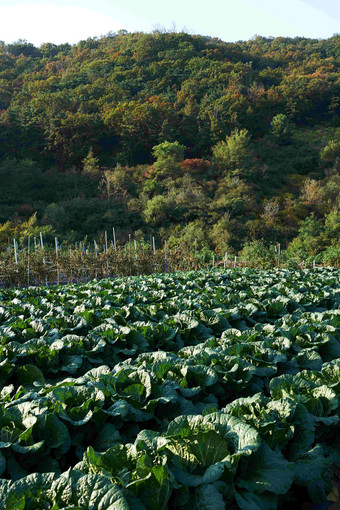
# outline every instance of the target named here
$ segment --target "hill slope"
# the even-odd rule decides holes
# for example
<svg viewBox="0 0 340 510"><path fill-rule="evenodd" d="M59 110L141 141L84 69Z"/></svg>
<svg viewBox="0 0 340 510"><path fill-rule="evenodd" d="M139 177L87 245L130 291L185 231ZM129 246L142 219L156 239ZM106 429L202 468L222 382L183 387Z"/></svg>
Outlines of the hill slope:
<svg viewBox="0 0 340 510"><path fill-rule="evenodd" d="M0 176L7 185L0 188L0 222L13 221L0 229L0 240L11 236L15 227L37 210L39 223L48 224L70 240L81 239L113 225L119 228L123 239L131 232L140 230L140 236L153 230L172 242L197 240L200 246L209 245L221 250L237 251L250 241L279 242L287 246L298 234L316 238L316 246L304 248L306 255L336 243L339 236L339 185L337 162L340 152L338 137L340 93L340 36L319 40L257 37L248 42L226 43L217 39L180 33L122 33L68 45L43 44L39 49L23 41L0 47Z"/></svg>

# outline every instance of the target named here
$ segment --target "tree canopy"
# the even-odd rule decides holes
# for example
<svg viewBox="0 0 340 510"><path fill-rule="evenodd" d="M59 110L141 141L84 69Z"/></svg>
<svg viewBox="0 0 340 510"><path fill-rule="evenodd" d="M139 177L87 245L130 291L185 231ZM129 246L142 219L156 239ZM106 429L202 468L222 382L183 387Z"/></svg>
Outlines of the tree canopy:
<svg viewBox="0 0 340 510"><path fill-rule="evenodd" d="M0 222L16 224L26 221L36 210L38 223L48 225L70 239L80 239L116 225L125 236L138 229L148 235L151 230L167 238L187 239L189 235L221 250L237 251L250 241L279 242L288 246L296 236L303 242L308 225L320 225L312 231L324 247L335 242L334 214L339 215L340 101L340 34L327 40L257 37L249 41L226 43L217 38L173 32L131 33L124 31L70 45L45 43L38 48L24 40L0 45L0 174L5 185L0 188Z"/></svg>

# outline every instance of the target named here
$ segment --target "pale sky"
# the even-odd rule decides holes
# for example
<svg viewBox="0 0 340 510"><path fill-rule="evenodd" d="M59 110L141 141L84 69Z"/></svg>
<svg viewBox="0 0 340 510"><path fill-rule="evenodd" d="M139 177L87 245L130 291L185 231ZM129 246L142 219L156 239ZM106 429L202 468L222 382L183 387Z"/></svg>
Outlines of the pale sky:
<svg viewBox="0 0 340 510"><path fill-rule="evenodd" d="M122 28L132 32L136 31L149 32L157 28L183 30L193 34L198 34L216 37L228 42L242 40L248 40L256 34L264 36L301 36L313 38L327 38L340 31L340 0L175 0L168 1L160 0L86 0L0 0L0 39L8 43L13 42L21 38L38 46L45 42L59 43L68 42L72 44L89 37L104 35L110 31L115 32Z"/></svg>

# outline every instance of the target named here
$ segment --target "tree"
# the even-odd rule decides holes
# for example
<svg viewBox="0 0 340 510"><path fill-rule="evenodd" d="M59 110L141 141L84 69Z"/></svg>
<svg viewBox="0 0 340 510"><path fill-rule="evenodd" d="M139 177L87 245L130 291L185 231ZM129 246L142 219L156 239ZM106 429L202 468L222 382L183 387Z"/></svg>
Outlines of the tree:
<svg viewBox="0 0 340 510"><path fill-rule="evenodd" d="M300 227L298 236L288 245L287 251L288 257L296 257L300 260L304 260L309 257L315 257L322 248L321 241L321 235L324 229L321 221L315 218L314 213L303 220Z"/></svg>
<svg viewBox="0 0 340 510"><path fill-rule="evenodd" d="M100 176L100 168L98 164L98 160L99 159L94 156L92 146L86 158L85 157L83 161L83 174L87 175L88 177L97 178Z"/></svg>
<svg viewBox="0 0 340 510"><path fill-rule="evenodd" d="M290 142L292 138L293 128L293 124L287 116L283 114L278 114L272 119L270 129L272 135L276 142L280 144L286 144Z"/></svg>
<svg viewBox="0 0 340 510"><path fill-rule="evenodd" d="M146 203L146 206L143 212L143 216L145 221L149 224L154 226L164 224L164 222L167 218L167 213L169 206L169 201L167 197L162 195L156 195Z"/></svg>
<svg viewBox="0 0 340 510"><path fill-rule="evenodd" d="M209 206L214 213L214 217L216 221L220 218L221 214L228 212L232 218L239 216L243 216L252 212L257 209L255 197L252 188L248 183L236 176L228 175L219 180L214 199Z"/></svg>
<svg viewBox="0 0 340 510"><path fill-rule="evenodd" d="M267 246L262 240L253 240L255 241L245 243L243 248L239 255L242 260L246 261L254 266L254 267L259 268L267 269L274 266L277 261L274 245Z"/></svg>
<svg viewBox="0 0 340 510"><path fill-rule="evenodd" d="M323 199L324 195L322 187L321 182L314 179L307 178L302 188L301 193L301 198L302 202L316 209L317 211L323 208Z"/></svg>
<svg viewBox="0 0 340 510"><path fill-rule="evenodd" d="M337 165L340 157L340 141L336 140L330 140L328 144L323 149L320 154L321 159L326 162L329 163Z"/></svg>
<svg viewBox="0 0 340 510"><path fill-rule="evenodd" d="M263 213L261 215L262 220L265 222L266 226L272 226L278 223L279 219L280 206L277 198L275 198L265 202L263 209Z"/></svg>
<svg viewBox="0 0 340 510"><path fill-rule="evenodd" d="M230 219L230 215L226 212L214 225L210 234L210 238L218 252L222 254L226 252L231 251L230 246L231 236L232 238L231 231L231 225L232 223Z"/></svg>
<svg viewBox="0 0 340 510"><path fill-rule="evenodd" d="M109 204L111 198L114 194L115 188L114 184L113 172L110 170L105 170L103 173L102 178L99 184L99 189L104 195L106 199L108 204Z"/></svg>
<svg viewBox="0 0 340 510"><path fill-rule="evenodd" d="M174 228L171 229L171 233L168 239L168 243L169 247L176 247L181 244L185 244L186 247L194 253L195 247L197 251L201 250L203 247L207 246L207 237L206 233L205 222L197 219L193 221L188 223L184 227L178 225Z"/></svg>
<svg viewBox="0 0 340 510"><path fill-rule="evenodd" d="M339 246L340 232L340 211L335 207L332 211L327 214L325 218L325 231L323 235L323 239L326 245L330 245Z"/></svg>
<svg viewBox="0 0 340 510"><path fill-rule="evenodd" d="M7 44L7 51L13 55L16 56L24 55L26 57L31 57L29 56L35 57L40 55L40 51L31 43L28 43L27 40L23 39L19 39L19 40L11 44Z"/></svg>
<svg viewBox="0 0 340 510"><path fill-rule="evenodd" d="M173 125L174 123L175 111L171 104L166 100L159 96L150 96L147 100L141 101L132 100L128 101L121 101L117 104L107 109L102 116L105 125L113 131L117 135L119 135L121 148L128 163L136 162L143 163L150 161L151 151L152 146L164 137L164 131L170 130L168 124Z"/></svg>
<svg viewBox="0 0 340 510"><path fill-rule="evenodd" d="M329 106L328 111L332 114L332 118L334 119L336 114L336 110L338 109L340 100L339 96L332 96Z"/></svg>
<svg viewBox="0 0 340 510"><path fill-rule="evenodd" d="M227 136L225 141L218 142L213 148L213 161L223 170L230 170L234 171L237 169L241 169L246 166L247 157L249 153L250 137L248 130L244 129L240 130L236 128L229 137Z"/></svg>
<svg viewBox="0 0 340 510"><path fill-rule="evenodd" d="M101 190L105 196L108 202L109 202L112 196L122 199L127 200L129 197L129 191L131 187L131 183L128 179L129 173L126 168L123 167L118 163L114 169L107 169L103 172L101 180L99 184L99 190Z"/></svg>
<svg viewBox="0 0 340 510"><path fill-rule="evenodd" d="M157 174L166 177L175 177L180 175L181 169L179 164L183 159L184 155L185 147L177 142L170 142L166 141L152 148L153 155L156 160L153 166L157 169Z"/></svg>

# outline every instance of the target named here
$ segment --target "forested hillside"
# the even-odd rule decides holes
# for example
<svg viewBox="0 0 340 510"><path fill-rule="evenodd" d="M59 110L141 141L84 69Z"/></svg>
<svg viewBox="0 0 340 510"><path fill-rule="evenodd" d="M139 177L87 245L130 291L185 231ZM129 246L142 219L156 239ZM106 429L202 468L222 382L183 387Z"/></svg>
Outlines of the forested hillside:
<svg viewBox="0 0 340 510"><path fill-rule="evenodd" d="M7 238L24 236L27 231L27 220L37 211L30 232L56 233L69 242L96 237L102 230L116 228L122 242L131 234L138 239L148 238L150 232L172 245L179 243L209 247L224 253L258 256L270 246L279 242L291 257L300 260L319 255L320 261L339 263L340 211L340 34L325 40L256 37L246 42L226 43L218 39L181 33L127 33L123 31L72 45L44 44L38 48L25 41L0 45L0 243L7 244Z"/></svg>

